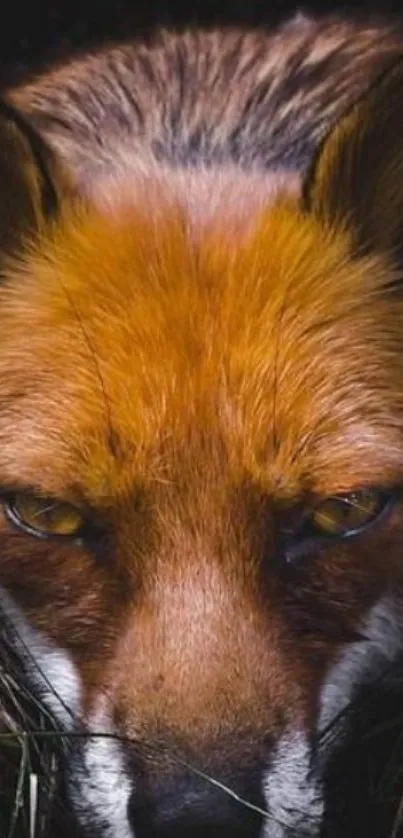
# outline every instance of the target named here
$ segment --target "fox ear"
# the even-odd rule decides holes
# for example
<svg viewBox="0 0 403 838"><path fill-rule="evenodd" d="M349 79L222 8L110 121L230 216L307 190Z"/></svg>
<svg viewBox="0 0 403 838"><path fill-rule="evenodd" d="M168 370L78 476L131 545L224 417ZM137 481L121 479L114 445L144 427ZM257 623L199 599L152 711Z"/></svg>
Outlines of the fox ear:
<svg viewBox="0 0 403 838"><path fill-rule="evenodd" d="M11 252L20 246L21 239L39 229L45 219L56 213L58 200L55 183L56 167L49 149L35 131L13 107L4 102L0 102L0 254Z"/></svg>
<svg viewBox="0 0 403 838"><path fill-rule="evenodd" d="M323 142L306 181L304 193L305 207L332 225L341 225L349 230L354 246L360 254L374 250L392 252L395 258L403 265L403 62L401 58L378 82L340 121L330 132Z"/></svg>

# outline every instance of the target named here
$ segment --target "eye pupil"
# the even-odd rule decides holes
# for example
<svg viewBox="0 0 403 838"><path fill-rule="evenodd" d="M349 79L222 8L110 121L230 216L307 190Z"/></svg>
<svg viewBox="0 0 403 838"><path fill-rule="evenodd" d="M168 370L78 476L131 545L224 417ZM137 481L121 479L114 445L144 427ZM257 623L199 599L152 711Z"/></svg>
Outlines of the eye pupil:
<svg viewBox="0 0 403 838"><path fill-rule="evenodd" d="M83 520L79 511L73 506L64 502L59 502L52 499L22 493L15 495L4 503L4 507L6 514L15 526L31 534L44 537L49 536L57 536L72 537L77 536L83 524Z"/></svg>

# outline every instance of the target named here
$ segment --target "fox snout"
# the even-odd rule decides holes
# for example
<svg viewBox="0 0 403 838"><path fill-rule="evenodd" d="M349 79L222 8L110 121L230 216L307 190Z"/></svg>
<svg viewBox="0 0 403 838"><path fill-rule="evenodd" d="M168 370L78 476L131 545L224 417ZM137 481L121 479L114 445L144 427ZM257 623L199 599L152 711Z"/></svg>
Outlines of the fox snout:
<svg viewBox="0 0 403 838"><path fill-rule="evenodd" d="M267 604L260 610L257 575L245 569L243 581L236 584L228 562L200 556L194 548L192 563L188 551L185 567L171 553L171 561L161 562L158 573L128 610L126 628L118 642L111 666L100 676L102 681L91 700L95 710L89 717L90 738L72 769L75 776L81 776L80 800L94 797L94 787L119 775L119 794L125 784L126 835L138 838L186 838L209 835L219 838L287 835L275 821L289 821L290 829L300 818L293 809L304 811L312 826L312 800L306 808L304 801L313 796L318 807L320 796L312 740L315 712L311 686L319 680L305 675L307 666L299 661L299 654L288 653L289 639L285 636L275 606L268 618Z"/></svg>

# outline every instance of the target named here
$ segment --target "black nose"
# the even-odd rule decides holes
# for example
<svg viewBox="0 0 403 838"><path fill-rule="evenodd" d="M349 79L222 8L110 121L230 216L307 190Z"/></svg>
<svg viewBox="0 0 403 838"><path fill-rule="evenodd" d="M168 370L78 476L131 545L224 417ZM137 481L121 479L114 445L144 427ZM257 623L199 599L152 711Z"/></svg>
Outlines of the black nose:
<svg viewBox="0 0 403 838"><path fill-rule="evenodd" d="M265 807L264 801L255 783L248 778L247 782L241 783L227 779L225 785L233 794L199 776L188 776L170 784L168 789L160 783L155 786L151 795L139 789L131 796L129 816L136 838L208 838L256 838L260 835L264 817L251 807L256 807L263 811Z"/></svg>

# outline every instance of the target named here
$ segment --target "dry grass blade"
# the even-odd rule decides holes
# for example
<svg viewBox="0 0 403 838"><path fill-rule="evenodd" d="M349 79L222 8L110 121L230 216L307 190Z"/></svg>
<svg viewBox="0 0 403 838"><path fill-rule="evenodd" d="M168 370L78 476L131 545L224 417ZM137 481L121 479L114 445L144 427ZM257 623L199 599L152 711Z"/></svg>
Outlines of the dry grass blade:
<svg viewBox="0 0 403 838"><path fill-rule="evenodd" d="M57 786L59 767L58 751L62 752L63 744L54 737L44 734L52 732L52 720L48 712L26 686L19 662L5 642L1 647L0 664L0 835L6 838L50 838L50 827Z"/></svg>

